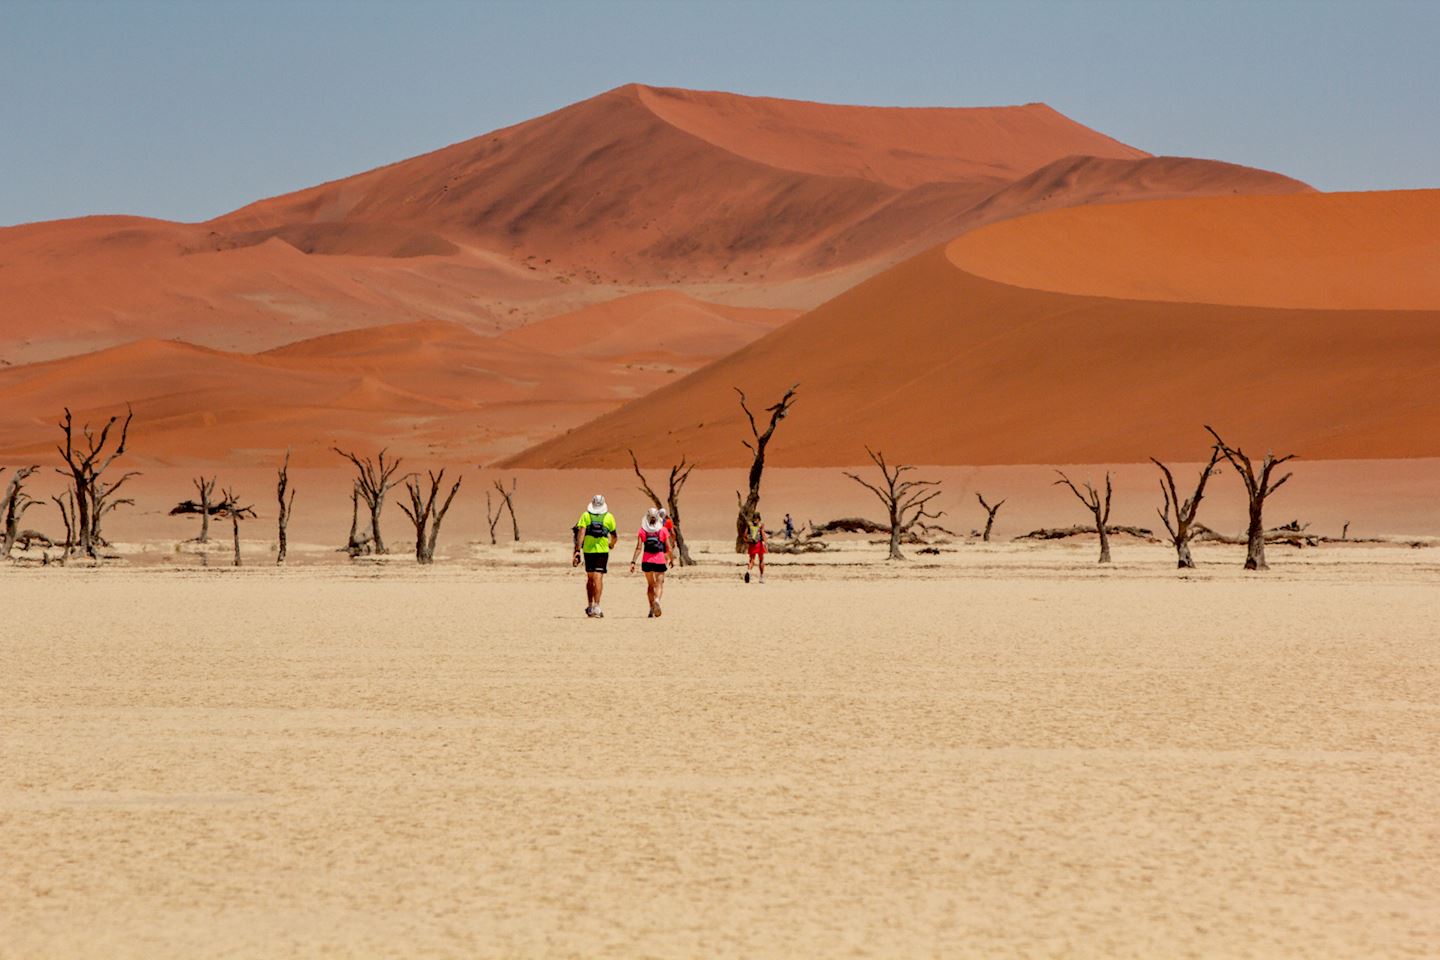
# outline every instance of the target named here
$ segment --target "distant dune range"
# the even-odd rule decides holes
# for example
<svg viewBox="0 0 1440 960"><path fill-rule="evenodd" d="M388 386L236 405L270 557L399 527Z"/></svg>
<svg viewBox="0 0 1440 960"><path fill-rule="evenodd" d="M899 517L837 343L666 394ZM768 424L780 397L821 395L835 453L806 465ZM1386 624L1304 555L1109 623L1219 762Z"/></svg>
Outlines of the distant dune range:
<svg viewBox="0 0 1440 960"><path fill-rule="evenodd" d="M1200 457L1207 443L1201 424L1212 423L1258 454L1269 445L1312 458L1440 457L1440 203L1439 191L1160 201L1053 211L984 227L911 259L685 379L510 460L511 467L620 466L627 445L651 463L680 455L714 466L745 463L744 430L732 387L742 387L761 405L795 381L802 383L801 399L783 425L771 462L784 467L861 463L865 443L882 447L893 458L932 464L1102 463Z"/></svg>
<svg viewBox="0 0 1440 960"><path fill-rule="evenodd" d="M138 451L150 462L178 465L193 461L252 464L257 453L293 445L297 465L328 463L332 443L369 449L378 444L447 461L488 461L521 449L536 436L560 432L664 385L791 319L795 312L705 305L674 291L643 293L536 323L499 337L481 335L461 325L443 321L420 321L330 334L255 354L231 353L174 341L144 340L79 356L0 370L0 450L12 458L53 456L55 414L66 404L95 419L115 409L118 398L133 398L143 429L137 430ZM654 323L663 333L644 337L623 328L625 323Z"/></svg>
<svg viewBox="0 0 1440 960"><path fill-rule="evenodd" d="M436 443L475 459L513 454L743 346L784 321L919 253L979 226L1048 209L1152 198L1307 193L1308 186L1278 174L1213 161L1149 156L1037 104L1013 107L910 109L836 106L629 85L527 122L356 176L256 203L199 225L109 216L0 228L0 454L42 442L61 402L89 412L129 399L151 424L139 449L158 460L208 459L244 442L265 450L326 444L337 435L428 450ZM364 365L279 347L337 333L373 330ZM197 439L184 424L232 423L232 439ZM464 346L418 349L438 336Z"/></svg>

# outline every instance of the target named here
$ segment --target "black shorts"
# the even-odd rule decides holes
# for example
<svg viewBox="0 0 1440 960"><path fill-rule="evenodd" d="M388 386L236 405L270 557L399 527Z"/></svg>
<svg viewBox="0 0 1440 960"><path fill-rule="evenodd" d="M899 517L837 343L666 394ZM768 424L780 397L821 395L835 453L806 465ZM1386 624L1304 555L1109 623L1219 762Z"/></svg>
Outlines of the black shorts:
<svg viewBox="0 0 1440 960"><path fill-rule="evenodd" d="M668 565L663 562L654 562L642 561L641 568L643 572L663 573L667 571Z"/></svg>
<svg viewBox="0 0 1440 960"><path fill-rule="evenodd" d="M588 573L599 573L604 574L608 572L608 561L609 553L595 553L587 552L583 554L585 571Z"/></svg>

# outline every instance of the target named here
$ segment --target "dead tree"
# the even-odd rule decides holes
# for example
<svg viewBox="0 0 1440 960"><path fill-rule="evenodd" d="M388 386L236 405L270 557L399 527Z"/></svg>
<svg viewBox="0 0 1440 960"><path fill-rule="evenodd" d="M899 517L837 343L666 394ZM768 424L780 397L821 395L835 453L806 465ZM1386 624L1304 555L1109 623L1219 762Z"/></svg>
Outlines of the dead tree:
<svg viewBox="0 0 1440 960"><path fill-rule="evenodd" d="M419 564L432 564L441 523L461 485L463 477L456 480L442 504L436 505L437 498L445 472L443 468L438 474L428 471L429 489L428 497L422 497L419 479L413 475L406 478L406 488L410 501L409 506L402 501L396 502L414 525L416 530L416 559Z"/></svg>
<svg viewBox="0 0 1440 960"><path fill-rule="evenodd" d="M764 410L771 415L767 428L762 433L759 429L755 417L748 406L746 395L739 387L734 388L739 396L742 409L747 418L754 443L749 440L741 441L752 451L753 459L749 472L749 493L743 499L737 490L738 503L736 553L744 553L747 548L746 538L748 529L758 512L762 474L764 469L766 448L772 438L779 421L785 418L794 403L799 383L789 388L778 402Z"/></svg>
<svg viewBox="0 0 1440 960"><path fill-rule="evenodd" d="M373 536L368 533L363 535L359 534L359 513L360 487L358 481L352 483L352 521L346 545L343 549L353 558L370 552L373 547Z"/></svg>
<svg viewBox="0 0 1440 960"><path fill-rule="evenodd" d="M981 493L977 492L976 496L981 505L987 512L987 519L982 536L982 542L989 542L991 538L991 534L995 517L999 510L1007 500L1003 499L992 505L988 504Z"/></svg>
<svg viewBox="0 0 1440 960"><path fill-rule="evenodd" d="M234 554L233 564L236 568L241 566L240 535L240 520L256 516L252 506L240 506L236 495L232 489L226 488L222 493L225 502L221 505L223 512L232 520L232 530Z"/></svg>
<svg viewBox="0 0 1440 960"><path fill-rule="evenodd" d="M38 502L23 491L24 481L38 470L39 466L18 467L10 478L0 502L0 522L3 522L3 532L0 532L0 557L9 558L20 532L19 525L25 512Z"/></svg>
<svg viewBox="0 0 1440 960"><path fill-rule="evenodd" d="M492 501L491 494L487 489L486 494L486 514L491 544L497 545L496 530L499 520L503 516L504 506L503 500L499 507L492 511Z"/></svg>
<svg viewBox="0 0 1440 960"><path fill-rule="evenodd" d="M1245 485L1248 497L1249 521L1247 531L1247 554L1243 569L1259 571L1268 570L1265 554L1265 532L1263 520L1263 510L1266 499L1288 481L1293 474L1287 473L1277 481L1271 481L1274 468L1294 458L1294 453L1276 459L1273 453L1267 451L1258 474L1251 460L1241 449L1228 446L1213 428L1206 424L1206 429L1215 439L1218 450L1239 474Z"/></svg>
<svg viewBox="0 0 1440 960"><path fill-rule="evenodd" d="M72 554L78 543L76 514L73 490L67 490L63 497L56 495L52 495L51 499L57 506L61 515L62 521L65 531L65 540L63 545L61 557L62 561Z"/></svg>
<svg viewBox="0 0 1440 960"><path fill-rule="evenodd" d="M283 462L277 470L277 489L278 511L277 515L278 537L277 565L284 565L287 555L287 541L288 523L292 514L295 491L289 489L288 478L288 467L291 451L287 449Z"/></svg>
<svg viewBox="0 0 1440 960"><path fill-rule="evenodd" d="M940 494L939 481L902 479L905 473L915 470L915 466L899 464L892 467L887 464L882 452L871 451L867 445L866 452L881 471L884 482L883 487L871 484L857 475L845 472L846 476L872 492L882 501L889 518L889 547L888 560L905 560L900 547L902 536L924 518L938 519L944 513L928 513L925 506Z"/></svg>
<svg viewBox="0 0 1440 960"><path fill-rule="evenodd" d="M362 458L351 452L343 451L336 447L335 452L353 463L357 472L355 490L365 502L370 513L373 552L379 556L387 553L381 533L381 514L385 498L395 481L395 475L402 461L398 458L387 464L386 459L386 450L382 449L375 460L368 457ZM354 526L352 522L351 548L355 545Z"/></svg>
<svg viewBox="0 0 1440 960"><path fill-rule="evenodd" d="M1195 517L1208 480L1216 471L1216 465L1221 456L1219 448L1212 448L1210 459L1200 475L1193 495L1182 502L1179 497L1174 478L1169 468L1156 458L1150 458L1162 472L1160 483L1164 500L1163 508L1157 510L1161 518L1172 544L1177 552L1177 569L1193 569L1195 565L1190 549L1190 543L1194 534Z"/></svg>
<svg viewBox="0 0 1440 960"><path fill-rule="evenodd" d="M131 498L121 498L115 495L128 480L140 475L138 472L128 472L113 484L107 484L102 480L97 479L91 488L92 492L91 518L92 540L97 547L107 547L112 546L100 531L103 518L121 506L133 506L136 502Z"/></svg>
<svg viewBox="0 0 1440 960"><path fill-rule="evenodd" d="M513 504L513 498L516 488L516 478L512 477L512 481L508 492L500 480L494 480L494 486L502 500L502 504L496 508L496 521L498 522L501 507L508 511L512 522L513 541L518 543L521 539L518 527L518 521Z"/></svg>
<svg viewBox="0 0 1440 960"><path fill-rule="evenodd" d="M73 489L74 533L80 552L92 559L97 557L97 519L94 515L97 502L103 498L97 495L96 486L102 474L126 449L128 429L133 418L133 410L127 406L127 414L120 426L118 441L112 450L106 454L111 432L119 420L119 416L111 416L97 436L87 423L81 427L82 447L75 433L72 412L65 407L63 420L59 425L64 435L64 446L57 446L66 466L55 471L69 478Z"/></svg>
<svg viewBox="0 0 1440 960"><path fill-rule="evenodd" d="M1110 472L1105 474L1105 491L1103 503L1097 491L1089 481L1084 482L1085 493L1082 494L1063 472L1056 470L1061 479L1055 481L1055 485L1065 485L1093 514L1100 545L1100 554L1098 562L1104 564L1111 562L1111 558L1107 526L1110 514L1112 490Z"/></svg>
<svg viewBox="0 0 1440 960"><path fill-rule="evenodd" d="M216 484L216 478L212 476L208 481L202 476L194 478L193 483L199 495L199 513L201 520L201 531L195 542L204 543L209 543L209 521L211 514L211 500Z"/></svg>
<svg viewBox="0 0 1440 960"><path fill-rule="evenodd" d="M650 486L639 465L635 454L629 450L635 472L641 483L641 490L656 508L665 507L674 529L676 555L681 566L690 566L696 564L690 554L682 532L678 504L681 493L695 465L687 463L684 455L678 464L672 466L669 473L667 495L664 503Z"/></svg>

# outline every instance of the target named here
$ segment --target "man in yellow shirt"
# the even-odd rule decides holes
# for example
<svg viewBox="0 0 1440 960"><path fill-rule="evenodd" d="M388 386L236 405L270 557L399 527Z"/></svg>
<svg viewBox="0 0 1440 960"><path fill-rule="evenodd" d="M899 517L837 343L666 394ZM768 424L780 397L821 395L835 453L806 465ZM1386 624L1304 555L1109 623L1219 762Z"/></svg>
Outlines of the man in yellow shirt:
<svg viewBox="0 0 1440 960"><path fill-rule="evenodd" d="M596 494L573 528L574 550L572 565L577 567L583 560L586 573L587 617L604 617L600 604L603 591L603 578L608 569L608 556L618 539L616 521L602 494Z"/></svg>

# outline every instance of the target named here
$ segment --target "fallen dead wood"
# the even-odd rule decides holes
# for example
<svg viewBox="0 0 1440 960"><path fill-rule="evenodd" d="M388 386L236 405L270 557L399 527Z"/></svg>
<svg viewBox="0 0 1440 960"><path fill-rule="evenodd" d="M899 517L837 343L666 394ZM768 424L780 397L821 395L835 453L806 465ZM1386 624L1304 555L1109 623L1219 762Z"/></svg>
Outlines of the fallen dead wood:
<svg viewBox="0 0 1440 960"><path fill-rule="evenodd" d="M1061 528L1041 528L1019 536L1013 539L1052 540L1097 533L1097 527L1088 524ZM1121 534L1151 541L1156 540L1151 529L1122 525L1105 525L1104 530L1107 535Z"/></svg>
<svg viewBox="0 0 1440 960"><path fill-rule="evenodd" d="M1316 546L1324 538L1306 531L1308 524L1300 524L1297 520L1290 523L1264 531L1263 535L1265 543L1278 543L1297 547ZM1226 535L1200 524L1196 524L1193 539L1198 542L1210 542L1231 545L1250 544L1249 534L1238 536Z"/></svg>
<svg viewBox="0 0 1440 960"><path fill-rule="evenodd" d="M828 544L820 540L796 538L792 540L767 543L767 552L773 554L793 555L817 553L828 549Z"/></svg>
<svg viewBox="0 0 1440 960"><path fill-rule="evenodd" d="M883 533L889 535L891 526L863 518L855 517L834 519L819 525L809 524L808 535L818 537L834 533L861 533L872 534Z"/></svg>

